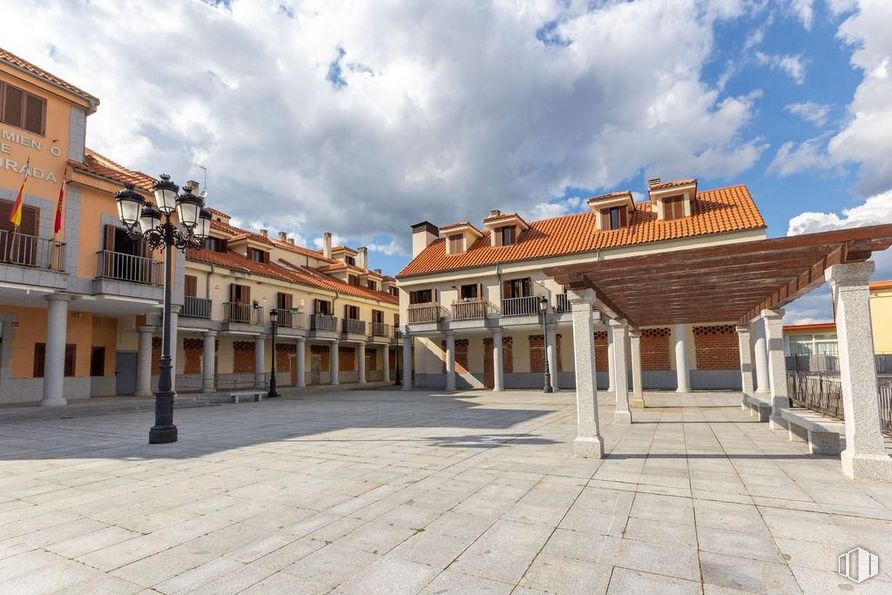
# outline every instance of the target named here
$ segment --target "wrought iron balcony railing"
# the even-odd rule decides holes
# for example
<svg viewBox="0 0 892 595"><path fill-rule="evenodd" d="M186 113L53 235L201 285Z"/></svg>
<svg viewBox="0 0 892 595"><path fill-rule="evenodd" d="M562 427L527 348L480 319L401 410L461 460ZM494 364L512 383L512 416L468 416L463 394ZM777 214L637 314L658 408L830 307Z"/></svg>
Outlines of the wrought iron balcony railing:
<svg viewBox="0 0 892 595"><path fill-rule="evenodd" d="M98 251L97 278L102 279L108 279L160 286L162 285L162 277L163 263L154 259L106 250Z"/></svg>

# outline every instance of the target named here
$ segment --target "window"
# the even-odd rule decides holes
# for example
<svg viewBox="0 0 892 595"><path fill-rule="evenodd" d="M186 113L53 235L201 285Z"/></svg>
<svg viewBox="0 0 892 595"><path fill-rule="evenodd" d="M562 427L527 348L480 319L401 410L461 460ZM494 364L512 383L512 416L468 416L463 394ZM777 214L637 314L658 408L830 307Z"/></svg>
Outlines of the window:
<svg viewBox="0 0 892 595"><path fill-rule="evenodd" d="M279 292L277 294L277 308L280 309L288 310L292 309L293 305L293 295L287 293Z"/></svg>
<svg viewBox="0 0 892 595"><path fill-rule="evenodd" d="M227 241L222 238L212 237L208 237L205 241L205 249L215 252L224 253L227 251Z"/></svg>
<svg viewBox="0 0 892 595"><path fill-rule="evenodd" d="M478 284L471 284L467 285L462 285L460 289L460 297L464 300L477 298L479 293Z"/></svg>
<svg viewBox="0 0 892 595"><path fill-rule="evenodd" d="M463 252L463 243L464 237L460 234L456 234L448 237L449 247L449 254L455 254Z"/></svg>
<svg viewBox="0 0 892 595"><path fill-rule="evenodd" d="M359 320L359 309L357 306L349 305L345 305L344 310L344 314L346 319L353 320Z"/></svg>
<svg viewBox="0 0 892 595"><path fill-rule="evenodd" d="M92 346L90 365L90 376L96 377L99 376L105 376L105 368L106 348L103 346Z"/></svg>
<svg viewBox="0 0 892 595"><path fill-rule="evenodd" d="M612 230L619 229L627 225L628 215L627 208L623 206L616 206L601 211L602 215L602 230Z"/></svg>
<svg viewBox="0 0 892 595"><path fill-rule="evenodd" d="M389 293L394 296L398 296L399 295L399 291L397 287L395 286L391 286L389 289Z"/></svg>
<svg viewBox="0 0 892 595"><path fill-rule="evenodd" d="M684 196L676 196L663 199L662 201L663 205L663 220L672 220L682 218L685 216L684 211Z"/></svg>
<svg viewBox="0 0 892 595"><path fill-rule="evenodd" d="M255 248L248 248L248 255L251 260L258 263L269 263L269 253Z"/></svg>
<svg viewBox="0 0 892 595"><path fill-rule="evenodd" d="M394 327L398 328L400 325L400 317L398 313L394 313L393 317L394 323Z"/></svg>
<svg viewBox="0 0 892 595"><path fill-rule="evenodd" d="M384 312L379 310L372 310L372 322L379 323L383 324L384 320Z"/></svg>
<svg viewBox="0 0 892 595"><path fill-rule="evenodd" d="M348 255L345 256L345 261L347 265L355 266L356 264L355 257Z"/></svg>
<svg viewBox="0 0 892 595"><path fill-rule="evenodd" d="M511 245L515 243L516 237L516 228L513 226L506 226L498 229L500 245L505 246Z"/></svg>
<svg viewBox="0 0 892 595"><path fill-rule="evenodd" d="M34 350L33 373L33 377L38 378L43 378L45 373L46 343L35 343ZM76 352L76 344L66 344L65 348L64 367L64 376L69 377L75 376Z"/></svg>
<svg viewBox="0 0 892 595"><path fill-rule="evenodd" d="M197 277L193 275L184 275L184 295L188 297L197 297Z"/></svg>
<svg viewBox="0 0 892 595"><path fill-rule="evenodd" d="M349 274L348 277L348 284L352 286L358 286L360 285L360 281L358 276L357 275Z"/></svg>
<svg viewBox="0 0 892 595"><path fill-rule="evenodd" d="M376 282L372 280L368 280L367 283L367 287L372 290L377 291L377 284Z"/></svg>
<svg viewBox="0 0 892 595"><path fill-rule="evenodd" d="M8 84L0 82L0 119L4 123L24 129L35 134L45 135L46 109L46 101L40 97Z"/></svg>
<svg viewBox="0 0 892 595"><path fill-rule="evenodd" d="M529 297L532 295L531 288L531 278L524 278L505 281L503 283L503 298L506 299L524 297Z"/></svg>
<svg viewBox="0 0 892 595"><path fill-rule="evenodd" d="M329 301L317 299L314 302L314 311L316 314L331 315L332 313L332 303Z"/></svg>
<svg viewBox="0 0 892 595"><path fill-rule="evenodd" d="M429 289L422 290L416 290L410 291L410 304L427 304L433 302L433 290Z"/></svg>
<svg viewBox="0 0 892 595"><path fill-rule="evenodd" d="M230 302L238 304L243 303L251 303L250 288L249 286L232 283L230 286Z"/></svg>

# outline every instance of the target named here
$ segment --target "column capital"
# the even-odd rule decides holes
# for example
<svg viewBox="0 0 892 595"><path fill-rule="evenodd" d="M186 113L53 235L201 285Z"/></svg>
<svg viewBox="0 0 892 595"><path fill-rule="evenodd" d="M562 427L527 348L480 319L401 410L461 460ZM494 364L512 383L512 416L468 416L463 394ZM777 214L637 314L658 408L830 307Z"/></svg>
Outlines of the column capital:
<svg viewBox="0 0 892 595"><path fill-rule="evenodd" d="M155 327L146 325L139 325L141 326L136 326L136 331L139 333L152 333L155 331Z"/></svg>
<svg viewBox="0 0 892 595"><path fill-rule="evenodd" d="M306 337L303 337L299 336L295 338L297 343L305 343L306 341Z"/></svg>
<svg viewBox="0 0 892 595"><path fill-rule="evenodd" d="M583 289L581 290L569 290L567 294L571 309L575 310L578 306L581 309L583 305L591 308L595 301L595 292L591 289Z"/></svg>
<svg viewBox="0 0 892 595"><path fill-rule="evenodd" d="M448 330L450 331L444 331L444 336L448 338L454 336L454 331Z"/></svg>
<svg viewBox="0 0 892 595"><path fill-rule="evenodd" d="M630 338L635 339L639 339L642 333L640 329L631 329L630 328L629 333Z"/></svg>
<svg viewBox="0 0 892 595"><path fill-rule="evenodd" d="M502 336L503 332L501 327L496 327L498 328L493 329L492 333L493 337Z"/></svg>
<svg viewBox="0 0 892 595"><path fill-rule="evenodd" d="M608 325L613 328L617 329L626 327L626 319L608 319Z"/></svg>
<svg viewBox="0 0 892 595"><path fill-rule="evenodd" d="M212 329L207 329L204 334L209 337L213 337L217 336L218 332L217 331Z"/></svg>
<svg viewBox="0 0 892 595"><path fill-rule="evenodd" d="M784 315L784 308L778 308L776 309L762 309L759 316L767 321L781 320Z"/></svg>
<svg viewBox="0 0 892 595"><path fill-rule="evenodd" d="M750 334L750 329L749 325L738 325L734 328L738 334L739 335Z"/></svg>
<svg viewBox="0 0 892 595"><path fill-rule="evenodd" d="M44 297L48 301L63 301L68 302L72 301L73 296L69 294L63 293L51 293Z"/></svg>
<svg viewBox="0 0 892 595"><path fill-rule="evenodd" d="M867 261L854 263L833 265L825 270L825 280L829 283L833 285L849 286L854 285L860 286L867 285L870 277L875 271L875 263L869 260Z"/></svg>

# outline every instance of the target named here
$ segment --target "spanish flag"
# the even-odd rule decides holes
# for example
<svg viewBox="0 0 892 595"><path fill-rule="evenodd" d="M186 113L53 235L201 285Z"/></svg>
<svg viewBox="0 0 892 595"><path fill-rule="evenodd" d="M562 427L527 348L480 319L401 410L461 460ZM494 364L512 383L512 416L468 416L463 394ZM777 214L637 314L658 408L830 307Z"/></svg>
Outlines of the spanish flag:
<svg viewBox="0 0 892 595"><path fill-rule="evenodd" d="M15 226L16 231L21 224L25 188L30 169L30 158L29 156L24 168L24 176L10 215L9 221Z"/></svg>
<svg viewBox="0 0 892 595"><path fill-rule="evenodd" d="M58 234L62 227L62 218L64 206L66 184L64 179L61 184L55 213L54 232L54 236Z"/></svg>

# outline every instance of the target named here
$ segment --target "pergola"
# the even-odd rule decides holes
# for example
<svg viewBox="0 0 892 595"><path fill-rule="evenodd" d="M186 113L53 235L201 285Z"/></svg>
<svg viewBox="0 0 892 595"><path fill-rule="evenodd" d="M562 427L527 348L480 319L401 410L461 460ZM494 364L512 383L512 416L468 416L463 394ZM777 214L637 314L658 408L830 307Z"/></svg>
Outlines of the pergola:
<svg viewBox="0 0 892 595"><path fill-rule="evenodd" d="M578 419L577 455L598 456L604 455L599 432L594 374L592 307L608 319L615 347L616 370L626 371L625 342L631 336L633 396L641 400L641 378L638 330L642 326L736 321L740 344L742 384L745 403L760 399L753 389L751 331L753 324L764 324L763 356L767 361L771 397L764 408L772 427L789 428L782 414L788 407L782 330L783 306L829 281L834 301L839 347L839 362L845 420L846 450L841 453L844 472L849 476L892 479L892 459L886 455L880 430L875 366L870 319L868 281L875 265L868 261L873 252L885 250L892 244L892 224L887 224L804 235L670 251L664 253L546 268L544 272L568 288L573 313ZM626 374L613 375L617 401L616 422L631 422ZM761 353L756 345L757 364Z"/></svg>

